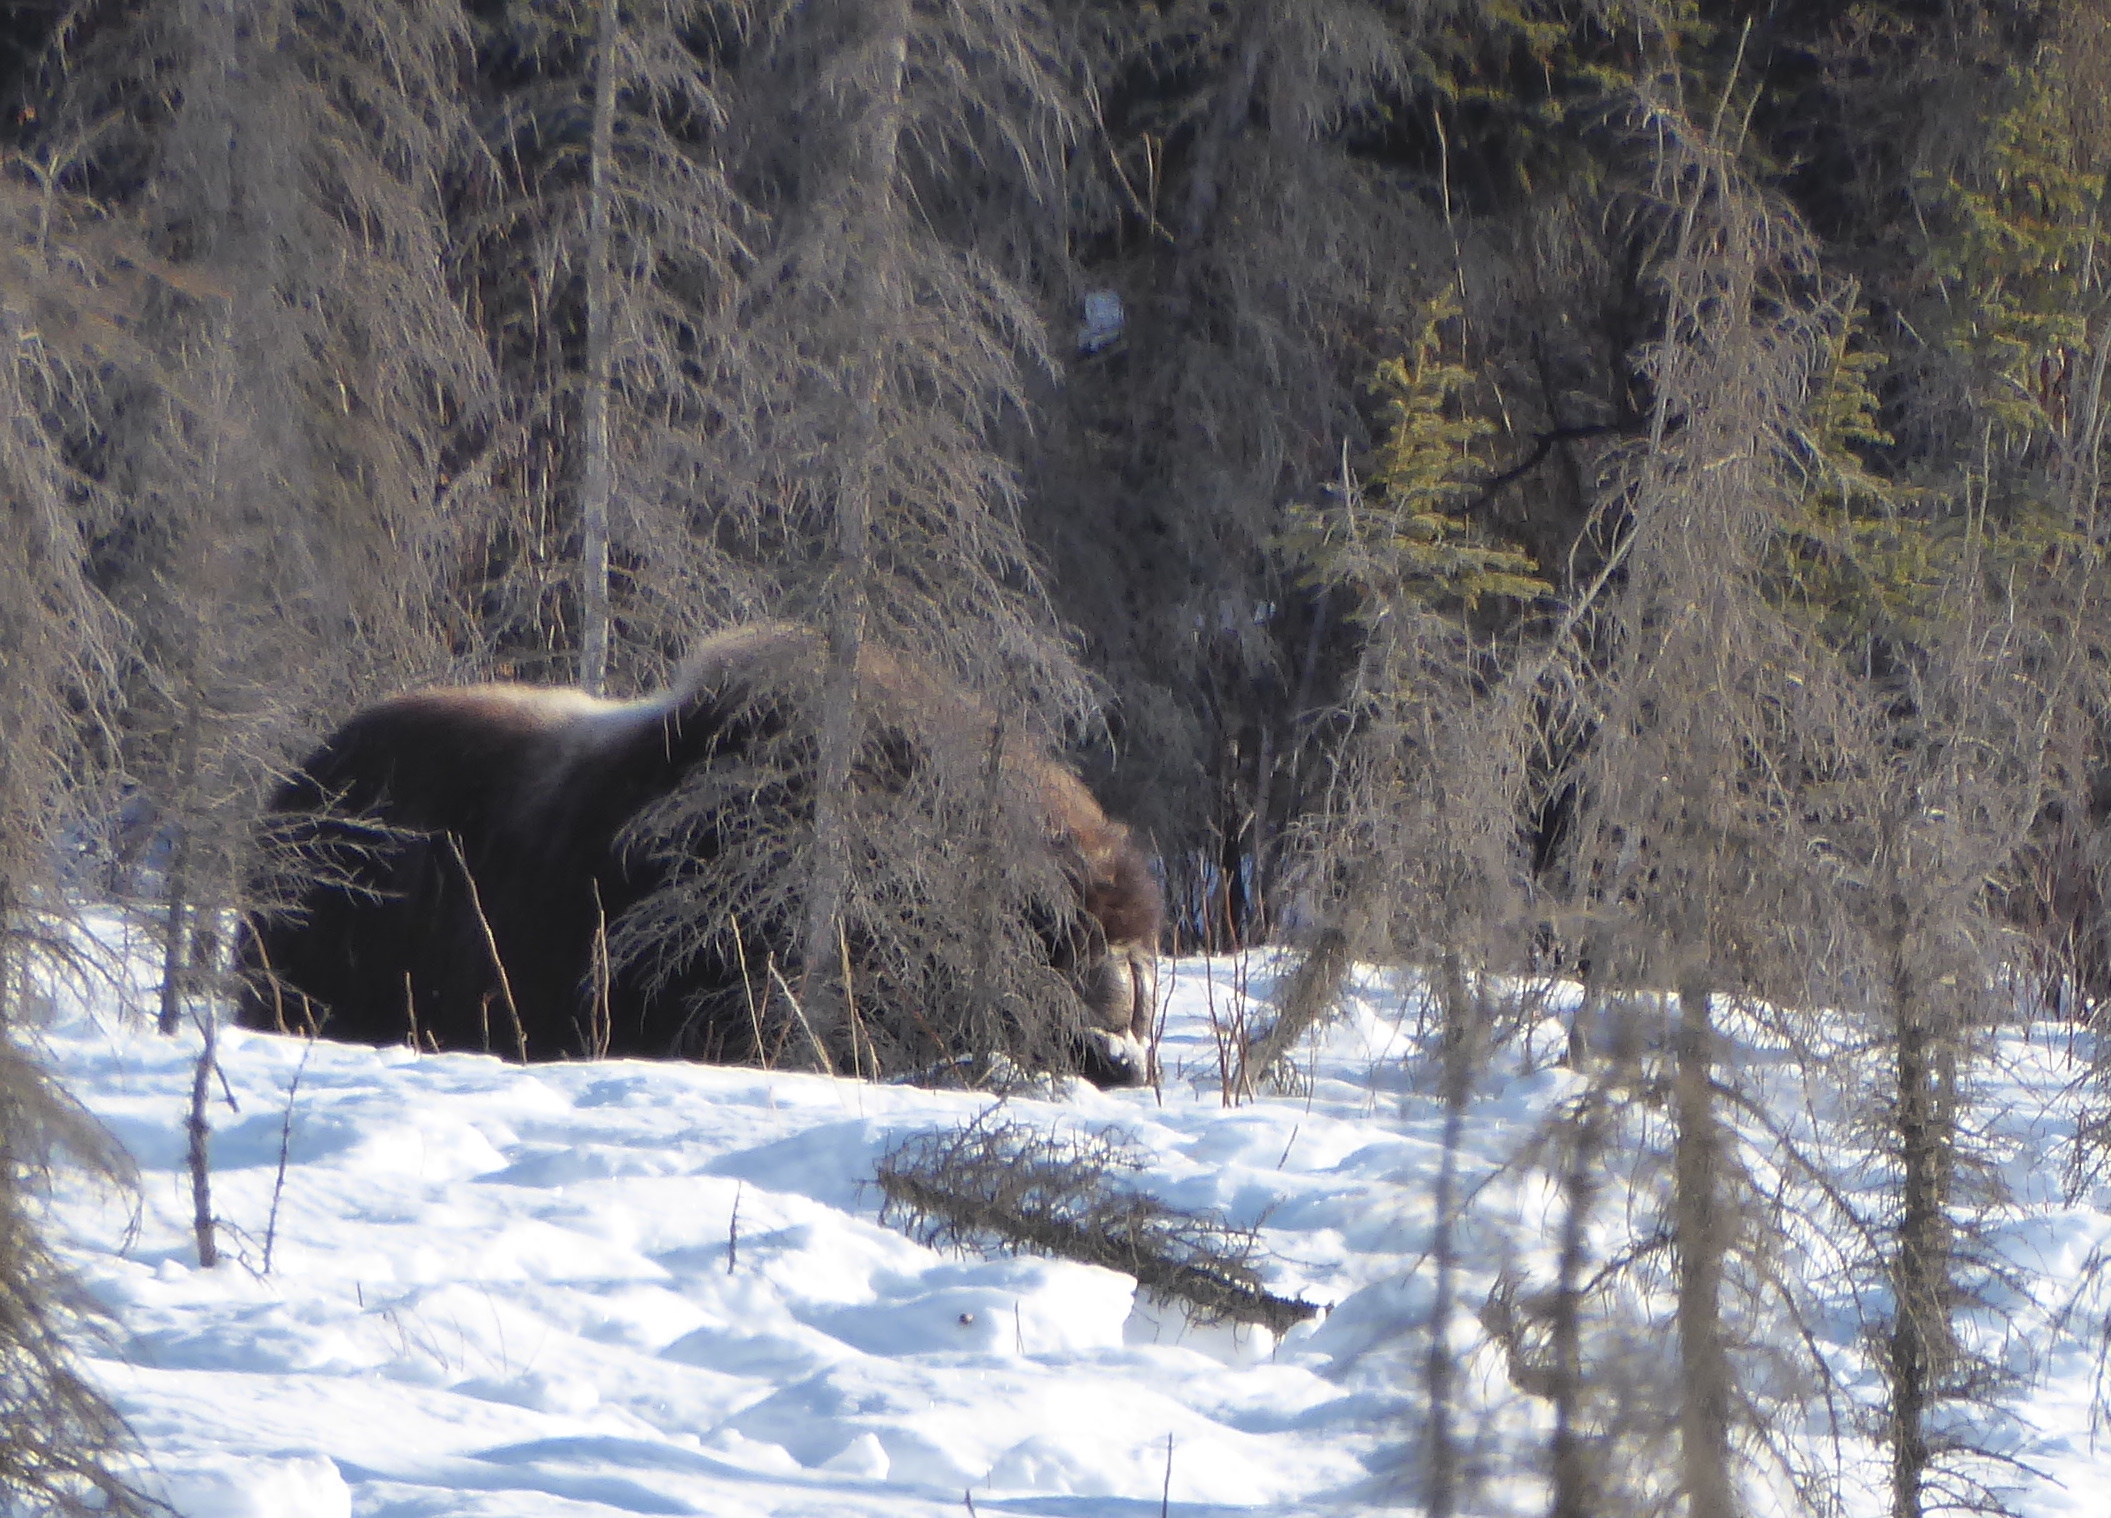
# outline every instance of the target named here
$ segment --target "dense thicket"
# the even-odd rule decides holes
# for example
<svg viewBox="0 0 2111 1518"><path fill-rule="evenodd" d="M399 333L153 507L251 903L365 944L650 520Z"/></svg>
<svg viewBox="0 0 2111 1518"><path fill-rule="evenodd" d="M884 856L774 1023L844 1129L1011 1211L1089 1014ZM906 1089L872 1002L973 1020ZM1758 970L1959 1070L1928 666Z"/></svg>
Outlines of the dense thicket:
<svg viewBox="0 0 2111 1518"><path fill-rule="evenodd" d="M1502 1008L1490 970L1582 976L1572 1058L1590 1082L1551 1164L1576 1227L1552 1301L1555 1507L1579 1514L1604 1501L1734 1512L1765 1442L1747 1390L1794 1299L1767 1262L1721 1020L1760 996L1849 1018L1899 1175L1894 1209L1855 1222L1886 1293L1884 1426L1900 1515L1979 1478L1954 1405L1995 1385L1952 1326L1972 1268L1969 1070L1988 1025L2024 995L2085 1016L2111 991L2102 450L2111 345L2099 221L2111 149L2111 20L2083 0L1446 0L889 0L886 4L106 1L10 16L0 189L0 513L0 945L46 937L90 857L109 886L155 888L171 1026L214 961L261 785L354 702L419 677L490 672L638 690L703 630L762 613L809 619L829 642L798 985L827 1018L843 907L875 850L850 802L859 650L893 646L947 669L1024 732L1059 734L1164 861L1178 947L1292 939L1308 953L1234 1084L1280 1079L1356 956L1433 965L1443 1088L1460 1109ZM1667 1198L1656 1236L1680 1356L1612 1415L1580 1324L1618 1289L1585 1255L1592 1161L1631 1100L1659 1114ZM1463 1503L1436 1327L1424 1496L1440 1511Z"/></svg>

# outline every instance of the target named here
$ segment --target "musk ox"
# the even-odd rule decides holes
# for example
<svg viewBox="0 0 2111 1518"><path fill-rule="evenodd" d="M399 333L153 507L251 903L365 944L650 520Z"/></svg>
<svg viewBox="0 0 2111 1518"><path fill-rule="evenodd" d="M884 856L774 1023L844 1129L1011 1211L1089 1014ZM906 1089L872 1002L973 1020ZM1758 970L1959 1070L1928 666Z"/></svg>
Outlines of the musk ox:
<svg viewBox="0 0 2111 1518"><path fill-rule="evenodd" d="M848 814L850 878L837 919L839 959L811 977L797 955L812 869L822 640L805 627L765 623L707 639L665 693L628 702L506 683L413 691L362 711L329 737L276 794L263 829L281 888L241 935L242 1023L354 1041L556 1059L611 1055L802 1063L867 1074L902 1074L1001 1053L1028 1068L1073 1070L1104 1086L1143 1081L1161 895L1143 855L1076 777L940 674L871 649L858 666L861 734Z"/></svg>

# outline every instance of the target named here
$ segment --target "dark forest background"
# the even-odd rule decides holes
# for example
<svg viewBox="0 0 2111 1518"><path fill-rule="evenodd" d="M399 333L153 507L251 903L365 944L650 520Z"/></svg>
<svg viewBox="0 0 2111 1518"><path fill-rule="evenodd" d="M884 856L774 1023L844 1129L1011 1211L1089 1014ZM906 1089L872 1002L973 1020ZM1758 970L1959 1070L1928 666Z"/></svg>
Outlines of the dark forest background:
<svg viewBox="0 0 2111 1518"><path fill-rule="evenodd" d="M1067 752L1163 864L1175 951L1290 943L1300 968L1227 1089L1296 1081L1296 1047L1358 959L1427 966L1442 1088L1462 1110L1488 1037L1518 1010L1488 971L1582 977L1572 1059L1595 1080L1553 1164L1582 1220L1614 1099L1664 1113L1666 1253L1679 1354L1653 1425L1619 1422L1578 1327L1608 1279L1579 1254L1544 1296L1555 1510L1731 1512L1761 1439L1745 1345L1767 1277L1729 1118L1739 1090L1719 1024L1740 999L1833 1009L1898 1175L1892 1207L1868 1224L1897 1511L1996 1498L1951 1407L2002 1393L1952 1328L1973 1289L1970 1063L2015 1012L2086 1021L2109 991L2105 429L2111 246L2099 247L2111 138L2111 15L2081 0L1832 4L1714 0L521 0L149 0L0 10L0 912L11 993L70 900L152 874L168 1010L209 983L252 866L250 822L274 777L359 703L415 682L507 676L629 695L662 681L699 633L765 615L821 626L839 673L866 643L931 660ZM1465 1501L1435 1353L1417 1479L1432 1512ZM109 1439L92 1400L60 1387L44 1427ZM1662 1486L1615 1497L1628 1448L1666 1451ZM0 1468L0 1490L62 1488L65 1463Z"/></svg>

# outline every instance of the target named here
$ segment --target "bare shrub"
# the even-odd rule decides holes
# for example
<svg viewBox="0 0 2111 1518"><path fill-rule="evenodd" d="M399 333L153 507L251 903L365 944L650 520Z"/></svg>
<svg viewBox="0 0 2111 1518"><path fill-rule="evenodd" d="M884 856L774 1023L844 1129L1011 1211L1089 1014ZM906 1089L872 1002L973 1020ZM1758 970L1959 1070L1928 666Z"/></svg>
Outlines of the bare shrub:
<svg viewBox="0 0 2111 1518"><path fill-rule="evenodd" d="M821 738L829 698L823 652L818 639L787 642L754 678L727 729L738 741L711 762L691 766L679 788L632 825L632 846L652 854L666 873L666 884L610 924L608 950L617 966L640 965L663 987L701 956L734 970L716 1004L692 1008L696 1028L750 1029L756 1048L704 1050L872 1076L930 1068L969 1050L1006 1052L1027 1068L1067 1068L1081 1006L1064 970L1102 950L1050 831L1075 783L988 711L918 665L865 648L854 707L858 719L844 821L849 867L820 965L808 963L807 906L814 868ZM818 1005L804 994L816 969L827 982L841 977L843 995Z"/></svg>
<svg viewBox="0 0 2111 1518"><path fill-rule="evenodd" d="M103 791L116 672L127 649L127 630L96 592L87 560L89 536L110 523L111 497L69 466L66 445L94 404L96 389L140 357L124 328L140 286L126 238L42 178L43 168L11 154L0 160L0 398L11 420L0 432L0 754L0 1511L134 1515L146 1507L113 1472L130 1441L122 1422L75 1367L65 1339L84 1305L41 1238L32 1192L64 1152L112 1176L123 1173L122 1157L86 1116L66 1102L12 1039L25 966L47 952L72 957L58 854Z"/></svg>
<svg viewBox="0 0 2111 1518"><path fill-rule="evenodd" d="M148 1504L113 1472L131 1440L121 1419L75 1369L67 1339L87 1308L38 1235L31 1198L35 1180L48 1176L63 1155L113 1182L129 1179L128 1160L93 1120L58 1094L28 1057L10 1041L0 1039L0 1510L67 1515L95 1513L120 1518L148 1512Z"/></svg>

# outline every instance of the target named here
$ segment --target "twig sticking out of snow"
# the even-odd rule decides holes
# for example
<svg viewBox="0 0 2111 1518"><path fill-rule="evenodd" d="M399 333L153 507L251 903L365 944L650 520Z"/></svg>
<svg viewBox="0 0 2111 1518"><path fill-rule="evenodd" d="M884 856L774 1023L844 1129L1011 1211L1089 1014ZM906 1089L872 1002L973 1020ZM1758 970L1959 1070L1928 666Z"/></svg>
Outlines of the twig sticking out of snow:
<svg viewBox="0 0 2111 1518"><path fill-rule="evenodd" d="M880 1158L876 1176L886 1198L881 1217L930 1247L1013 1249L1100 1265L1131 1275L1152 1294L1188 1303L1201 1320L1264 1325L1277 1335L1319 1313L1318 1305L1266 1292L1256 1265L1260 1253L1254 1231L1235 1228L1218 1215L1180 1210L1146 1194L1113 1186L1111 1178L1145 1168L1133 1141L1118 1129L1050 1134L1021 1123L976 1121L963 1128L912 1135Z"/></svg>
<svg viewBox="0 0 2111 1518"><path fill-rule="evenodd" d="M288 1087L286 1103L283 1110L276 1170L263 1245L261 1275L271 1274L277 1225L289 1164L296 1106L300 1084L314 1046L312 1035L305 1041L301 1056Z"/></svg>

